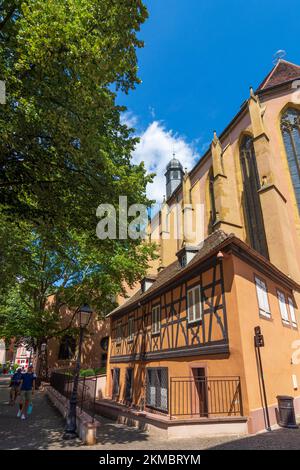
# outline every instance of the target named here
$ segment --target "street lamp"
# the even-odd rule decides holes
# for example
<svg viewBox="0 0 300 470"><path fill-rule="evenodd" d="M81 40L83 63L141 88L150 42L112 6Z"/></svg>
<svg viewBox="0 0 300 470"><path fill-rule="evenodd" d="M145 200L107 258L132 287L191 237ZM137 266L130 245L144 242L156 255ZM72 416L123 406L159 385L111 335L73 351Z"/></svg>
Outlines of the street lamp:
<svg viewBox="0 0 300 470"><path fill-rule="evenodd" d="M73 389L70 400L68 416L67 417L67 422L64 435L64 439L71 439L76 437L76 417L77 395L79 379L81 362L81 355L83 339L85 329L88 325L91 318L93 312L89 306L86 304L76 311L76 314L80 329L79 344L78 353L75 370L74 379Z"/></svg>

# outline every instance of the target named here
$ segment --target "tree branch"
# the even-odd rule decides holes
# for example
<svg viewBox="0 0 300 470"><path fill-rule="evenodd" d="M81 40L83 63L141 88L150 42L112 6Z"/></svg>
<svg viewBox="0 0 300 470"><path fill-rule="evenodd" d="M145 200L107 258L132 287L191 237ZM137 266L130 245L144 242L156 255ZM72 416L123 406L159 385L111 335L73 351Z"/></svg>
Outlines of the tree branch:
<svg viewBox="0 0 300 470"><path fill-rule="evenodd" d="M16 5L14 4L9 11L4 19L0 23L0 30L1 32L4 28L6 24L11 18L16 10Z"/></svg>

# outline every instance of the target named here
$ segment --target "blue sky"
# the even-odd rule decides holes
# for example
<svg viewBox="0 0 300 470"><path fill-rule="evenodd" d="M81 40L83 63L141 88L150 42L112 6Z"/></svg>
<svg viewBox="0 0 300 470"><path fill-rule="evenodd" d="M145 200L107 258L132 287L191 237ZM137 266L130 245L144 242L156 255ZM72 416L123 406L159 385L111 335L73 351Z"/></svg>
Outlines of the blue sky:
<svg viewBox="0 0 300 470"><path fill-rule="evenodd" d="M134 125L137 134L141 136L141 144L137 149L134 157L136 161L144 160L148 171L157 171L158 175L154 184L147 192L159 200L163 192L163 173L166 162L170 159L173 149L189 170L207 148L211 140L214 128L219 133L224 129L249 94L249 86L257 87L273 66L273 55L279 48L287 51L286 59L300 64L299 35L299 1L293 0L286 2L282 0L214 0L145 0L149 13L149 20L143 25L139 35L145 42L145 47L138 52L139 72L142 83L127 96L119 96L119 103L127 105L128 111L123 120Z"/></svg>

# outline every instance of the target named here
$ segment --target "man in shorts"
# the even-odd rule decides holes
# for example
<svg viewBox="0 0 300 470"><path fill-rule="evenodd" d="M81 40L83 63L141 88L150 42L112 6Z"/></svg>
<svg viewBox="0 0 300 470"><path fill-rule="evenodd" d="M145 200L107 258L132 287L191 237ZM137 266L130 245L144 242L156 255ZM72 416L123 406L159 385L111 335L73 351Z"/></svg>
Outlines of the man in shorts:
<svg viewBox="0 0 300 470"><path fill-rule="evenodd" d="M21 368L19 367L13 375L11 379L10 386L9 384L10 390L10 400L9 404L12 405L14 405L19 391L22 378Z"/></svg>
<svg viewBox="0 0 300 470"><path fill-rule="evenodd" d="M27 416L27 412L29 404L32 404L32 398L34 395L35 388L36 376L33 370L33 366L30 364L26 373L22 374L22 379L20 389L21 390L19 408L18 415L23 421Z"/></svg>

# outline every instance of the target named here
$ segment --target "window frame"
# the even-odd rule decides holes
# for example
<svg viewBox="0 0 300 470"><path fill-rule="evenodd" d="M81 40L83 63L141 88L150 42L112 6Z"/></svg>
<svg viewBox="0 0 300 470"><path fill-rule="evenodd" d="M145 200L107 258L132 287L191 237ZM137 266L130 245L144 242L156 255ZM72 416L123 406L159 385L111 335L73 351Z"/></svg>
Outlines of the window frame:
<svg viewBox="0 0 300 470"><path fill-rule="evenodd" d="M120 376L121 372L119 367L118 367L111 369L113 370L112 383L112 399L118 398L120 394ZM117 390L115 389L115 385L117 386ZM115 375L117 378L117 380L115 380Z"/></svg>
<svg viewBox="0 0 300 470"><path fill-rule="evenodd" d="M259 316L262 318L266 319L270 319L273 317L272 316L269 299L269 293L266 281L256 274L254 274L254 280L256 293L258 308ZM265 298L267 302L268 306L268 310L266 310L261 306L260 301L258 290L258 287L263 288L260 284L261 282L264 286Z"/></svg>
<svg viewBox="0 0 300 470"><path fill-rule="evenodd" d="M61 361L69 361L74 359L76 354L76 339L71 335L66 334L62 337L59 345L58 356L58 360Z"/></svg>
<svg viewBox="0 0 300 470"><path fill-rule="evenodd" d="M286 160L289 171L290 180L293 188L294 196L296 205L299 213L300 213L300 200L299 187L297 188L299 182L295 179L294 174L298 174L299 179L299 163L298 159L299 143L297 146L293 132L298 130L299 138L300 140L300 110L297 108L290 105L282 112L280 120L280 125L281 133L283 144L285 151ZM293 113L296 120L293 124L290 119Z"/></svg>
<svg viewBox="0 0 300 470"><path fill-rule="evenodd" d="M199 323L201 322L203 317L202 296L202 291L201 286L202 285L198 284L188 289L187 288L186 300L187 314L187 318L188 324L192 324ZM196 300L195 293L198 289L199 293L199 305L200 317L196 319ZM193 318L190 317L190 308L191 306L189 302L189 294L192 293L193 297Z"/></svg>
<svg viewBox="0 0 300 470"><path fill-rule="evenodd" d="M117 345L121 344L122 340L122 322L120 321L118 321L116 327L116 343ZM119 335L119 331L120 329L120 333Z"/></svg>
<svg viewBox="0 0 300 470"><path fill-rule="evenodd" d="M134 338L134 317L132 316L128 318L128 336L127 340L128 342L132 342ZM132 325L131 327L130 329L130 325Z"/></svg>
<svg viewBox="0 0 300 470"><path fill-rule="evenodd" d="M169 409L169 372L168 367L146 367L146 386L145 403L146 407L165 413L168 413ZM162 380L159 384L159 388L156 383L151 387L155 389L155 401L154 405L148 400L149 396L151 400L151 392L149 392L150 383L149 378L149 372L156 373L163 371L166 375L166 380L167 388L162 388ZM162 390L166 390L166 407L162 407ZM159 397L157 394L158 389L160 392Z"/></svg>
<svg viewBox="0 0 300 470"><path fill-rule="evenodd" d="M152 306L152 312L151 319L152 317L151 331L152 335L158 335L160 334L161 326L161 308L160 304L159 304ZM154 318L155 314L157 316L156 319ZM154 313L157 312L159 313Z"/></svg>
<svg viewBox="0 0 300 470"><path fill-rule="evenodd" d="M133 397L133 393L134 375L134 368L132 367L127 367L125 373L125 384L124 395L125 401L130 402L132 402ZM131 377L130 384L129 383L128 379L129 377L129 373L131 373ZM128 390L128 387L129 389L129 395L127 394ZM129 387L127 386L129 385L131 386Z"/></svg>
<svg viewBox="0 0 300 470"><path fill-rule="evenodd" d="M291 296L287 296L287 303L290 316L291 323L294 328L298 328L298 324L296 316L295 307L294 302ZM291 304L292 306L292 312L291 309Z"/></svg>
<svg viewBox="0 0 300 470"><path fill-rule="evenodd" d="M291 325L290 317L286 299L286 296L284 292L278 289L276 289L277 295L278 305L279 303L279 309L281 317L282 323L285 325ZM284 304L287 316L286 320L283 316L281 308L280 295L284 296L283 297L284 302L282 303Z"/></svg>

